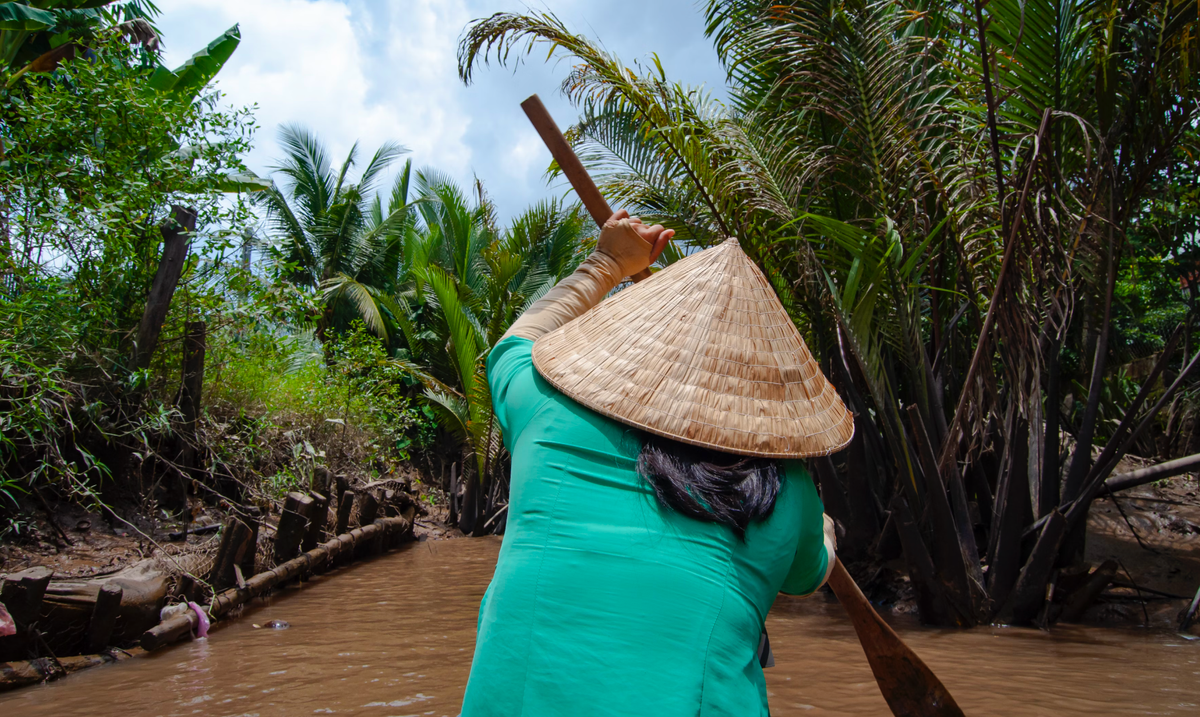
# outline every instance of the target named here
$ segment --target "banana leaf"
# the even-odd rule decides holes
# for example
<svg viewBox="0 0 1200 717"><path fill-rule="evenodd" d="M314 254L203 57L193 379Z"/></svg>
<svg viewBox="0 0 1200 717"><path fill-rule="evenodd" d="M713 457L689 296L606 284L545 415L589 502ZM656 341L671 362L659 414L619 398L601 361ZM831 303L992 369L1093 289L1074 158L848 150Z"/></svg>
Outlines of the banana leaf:
<svg viewBox="0 0 1200 717"><path fill-rule="evenodd" d="M192 98L216 76L239 45L241 39L239 26L235 25L211 42L182 65L172 71L161 65L156 68L149 81L151 86L162 92L171 92Z"/></svg>
<svg viewBox="0 0 1200 717"><path fill-rule="evenodd" d="M27 31L36 31L48 29L56 24L55 15L51 12L31 7L21 3L9 2L0 4L0 30Z"/></svg>

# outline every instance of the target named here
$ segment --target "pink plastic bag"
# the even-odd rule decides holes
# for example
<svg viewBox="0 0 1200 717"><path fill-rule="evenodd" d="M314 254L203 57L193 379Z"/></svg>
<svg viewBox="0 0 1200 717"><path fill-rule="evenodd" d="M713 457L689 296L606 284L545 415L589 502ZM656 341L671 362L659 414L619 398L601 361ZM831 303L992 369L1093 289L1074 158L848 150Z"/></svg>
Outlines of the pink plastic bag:
<svg viewBox="0 0 1200 717"><path fill-rule="evenodd" d="M0 602L0 637L14 635L16 632L15 622L3 604Z"/></svg>
<svg viewBox="0 0 1200 717"><path fill-rule="evenodd" d="M203 608L194 602L189 602L188 605L196 614L198 618L198 624L196 634L196 638L206 638L210 625L209 619Z"/></svg>

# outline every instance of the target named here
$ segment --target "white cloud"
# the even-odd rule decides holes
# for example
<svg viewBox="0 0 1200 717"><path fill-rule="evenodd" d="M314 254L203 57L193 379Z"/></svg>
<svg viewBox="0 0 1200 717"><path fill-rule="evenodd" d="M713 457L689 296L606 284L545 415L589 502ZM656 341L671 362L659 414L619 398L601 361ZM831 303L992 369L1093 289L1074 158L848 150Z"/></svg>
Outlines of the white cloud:
<svg viewBox="0 0 1200 717"><path fill-rule="evenodd" d="M246 164L263 175L278 156L277 126L296 121L315 131L339 163L356 139L364 153L372 152L385 140L397 141L410 148L415 167L435 166L467 187L476 175L483 180L502 217L513 216L541 197L563 195L564 185L546 186L543 175L550 158L518 106L530 94L538 92L552 114L564 128L576 114L556 90L570 62L543 63L544 50L538 50L519 67L480 69L472 86L466 88L457 77L457 40L472 19L499 11L548 6L572 28L599 40L628 62L658 51L678 79L720 87L723 74L703 33L703 18L694 0L613 0L585 2L574 0L392 0L156 0L163 13L157 22L166 39L166 65L175 67L230 26L240 24L243 41L217 80L233 106L259 105L255 116L261 129ZM632 26L624 18L636 15L640 21Z"/></svg>
<svg viewBox="0 0 1200 717"><path fill-rule="evenodd" d="M462 139L467 124L466 115L455 106L454 85L446 86L446 76L454 71L454 39L467 18L464 9L452 2L405 3L402 17L373 18L370 7L359 18L348 5L330 0L176 0L160 3L169 66L176 66L226 28L238 23L243 41L217 80L227 102L235 106L257 104L256 118L262 129L247 161L255 171L265 172L279 152L275 137L278 125L294 122L310 127L325 143L339 163L356 139L367 156L386 140L399 141L414 151L414 163L435 163L457 175L468 170L471 154ZM387 39L382 53L371 46L378 34ZM389 16L399 14L402 9L394 5L382 11ZM393 27L405 27L403 35L390 35Z"/></svg>

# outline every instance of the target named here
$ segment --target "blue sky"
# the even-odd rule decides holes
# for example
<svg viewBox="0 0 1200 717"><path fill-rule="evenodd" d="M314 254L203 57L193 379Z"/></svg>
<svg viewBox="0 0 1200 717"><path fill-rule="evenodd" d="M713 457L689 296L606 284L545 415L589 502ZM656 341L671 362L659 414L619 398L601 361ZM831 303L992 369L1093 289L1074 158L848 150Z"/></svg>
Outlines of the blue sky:
<svg viewBox="0 0 1200 717"><path fill-rule="evenodd" d="M410 149L414 167L434 166L468 186L474 176L481 178L504 220L540 198L565 193L565 184L547 185L543 176L551 158L519 108L520 101L536 91L562 127L574 121L576 114L557 89L570 68L569 61L543 62L544 50L518 67L483 69L469 88L456 77L456 53L459 36L471 20L502 11L523 11L530 7L554 12L573 30L598 41L628 64L658 54L672 79L707 87L717 98L724 98L724 73L704 31L702 6L695 0L548 0L538 5L509 0L158 0L167 65L173 68L233 24L241 24L242 43L218 79L227 103L238 106L257 104L258 133L254 151L245 159L250 168L265 176L278 153L277 128L282 123L299 122L317 132L339 163L356 139L369 154L384 140L396 140Z"/></svg>

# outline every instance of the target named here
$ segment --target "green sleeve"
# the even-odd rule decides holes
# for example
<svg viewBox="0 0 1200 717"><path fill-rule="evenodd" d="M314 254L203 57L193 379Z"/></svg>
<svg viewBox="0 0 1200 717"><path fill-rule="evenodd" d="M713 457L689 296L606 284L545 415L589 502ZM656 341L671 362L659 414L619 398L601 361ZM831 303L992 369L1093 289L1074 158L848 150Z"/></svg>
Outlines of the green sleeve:
<svg viewBox="0 0 1200 717"><path fill-rule="evenodd" d="M789 595L804 596L812 594L824 584L833 558L831 547L825 544L823 529L823 506L809 473L799 461L788 461L785 470L790 490L799 491L800 513L799 538L791 567L780 591Z"/></svg>

